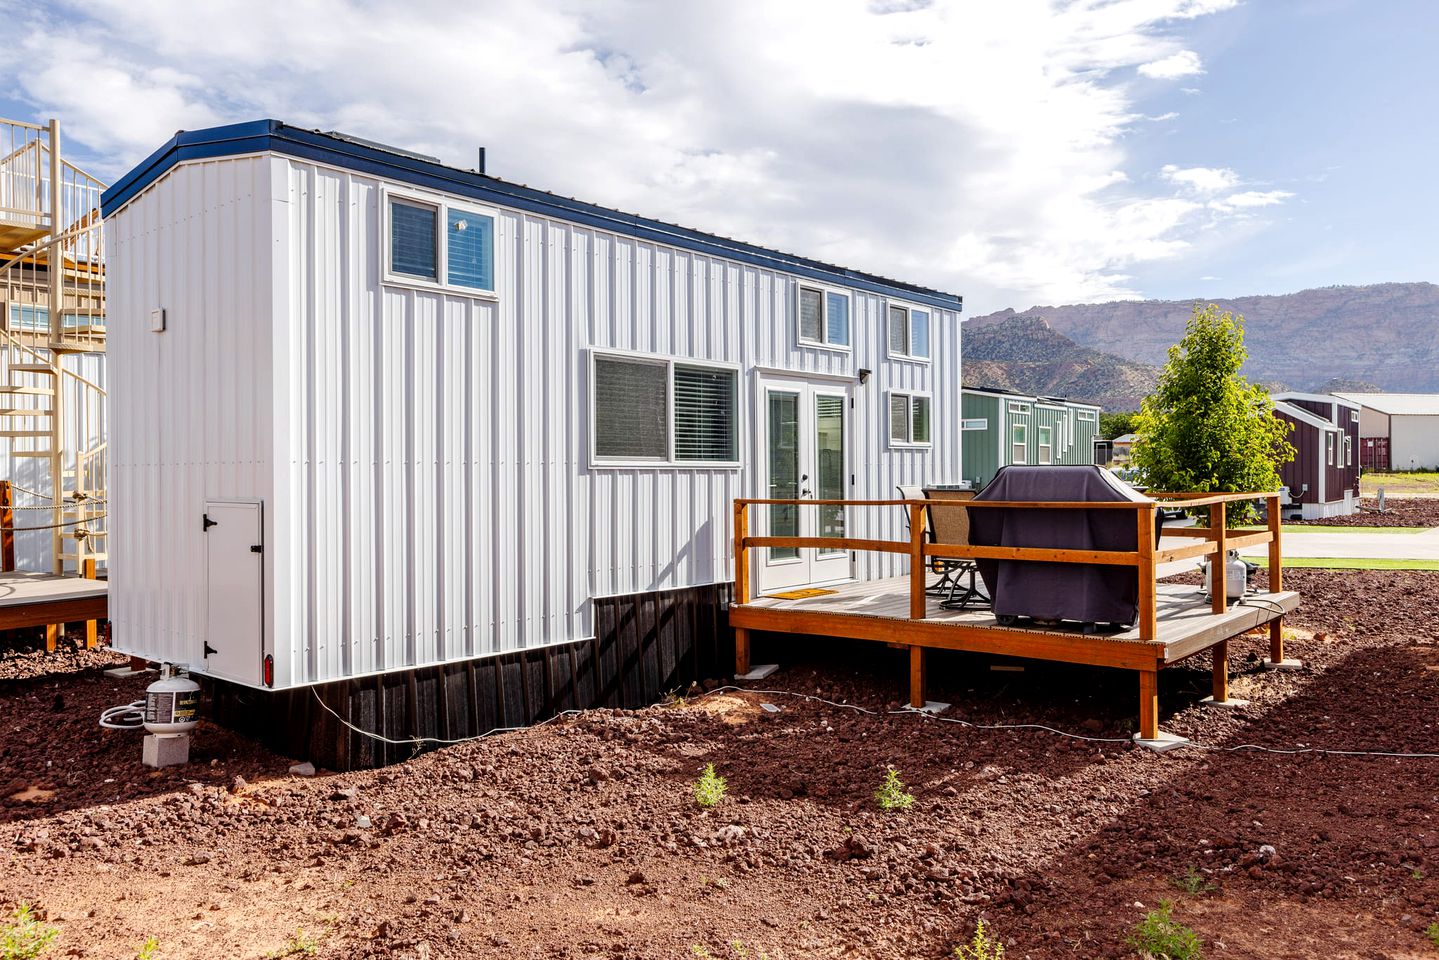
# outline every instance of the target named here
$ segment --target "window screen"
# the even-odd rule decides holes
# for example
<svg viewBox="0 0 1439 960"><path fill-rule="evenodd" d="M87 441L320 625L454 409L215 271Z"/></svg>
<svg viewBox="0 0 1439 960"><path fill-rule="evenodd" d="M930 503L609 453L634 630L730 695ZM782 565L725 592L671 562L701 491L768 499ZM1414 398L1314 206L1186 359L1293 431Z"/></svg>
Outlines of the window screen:
<svg viewBox="0 0 1439 960"><path fill-rule="evenodd" d="M1011 464L1027 464L1027 453L1026 430L1025 426L1017 424L1012 427L1011 448Z"/></svg>
<svg viewBox="0 0 1439 960"><path fill-rule="evenodd" d="M848 346L850 342L850 323L849 314L850 298L846 295L830 292L826 296L826 341L832 344Z"/></svg>
<svg viewBox="0 0 1439 960"><path fill-rule="evenodd" d="M799 293L800 336L802 340L818 342L823 341L823 320L822 316L823 298L821 291L809 288L801 287Z"/></svg>
<svg viewBox="0 0 1439 960"><path fill-rule="evenodd" d="M662 363L635 361L609 357L597 357L594 366L595 457L603 459L638 460L667 460L668 368Z"/></svg>
<svg viewBox="0 0 1439 960"><path fill-rule="evenodd" d="M494 219L487 215L451 208L447 216L447 282L452 285L490 291L494 289L493 269Z"/></svg>
<svg viewBox="0 0 1439 960"><path fill-rule="evenodd" d="M391 198L390 205L390 271L395 274L430 280L438 280L437 234L437 208Z"/></svg>
<svg viewBox="0 0 1439 960"><path fill-rule="evenodd" d="M915 443L930 443L930 398L917 396L911 398L912 412L912 429L911 440Z"/></svg>
<svg viewBox="0 0 1439 960"><path fill-rule="evenodd" d="M890 438L892 442L905 443L909 441L909 397L897 394L890 397Z"/></svg>
<svg viewBox="0 0 1439 960"><path fill-rule="evenodd" d="M910 355L918 357L930 357L929 321L931 317L927 311L911 310L909 314L910 328Z"/></svg>
<svg viewBox="0 0 1439 960"><path fill-rule="evenodd" d="M888 309L888 332L890 353L904 355L909 352L909 312L903 307L891 305Z"/></svg>
<svg viewBox="0 0 1439 960"><path fill-rule="evenodd" d="M736 371L676 364L674 370L674 456L677 461L702 461L733 462L737 459L736 440Z"/></svg>

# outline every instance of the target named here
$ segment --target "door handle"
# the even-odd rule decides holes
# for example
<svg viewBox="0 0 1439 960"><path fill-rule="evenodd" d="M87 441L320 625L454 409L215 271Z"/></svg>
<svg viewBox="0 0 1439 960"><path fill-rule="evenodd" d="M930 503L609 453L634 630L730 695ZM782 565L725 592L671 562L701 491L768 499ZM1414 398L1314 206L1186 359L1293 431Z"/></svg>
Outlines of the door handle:
<svg viewBox="0 0 1439 960"><path fill-rule="evenodd" d="M812 491L808 489L802 489L800 492L801 499L812 495Z"/></svg>

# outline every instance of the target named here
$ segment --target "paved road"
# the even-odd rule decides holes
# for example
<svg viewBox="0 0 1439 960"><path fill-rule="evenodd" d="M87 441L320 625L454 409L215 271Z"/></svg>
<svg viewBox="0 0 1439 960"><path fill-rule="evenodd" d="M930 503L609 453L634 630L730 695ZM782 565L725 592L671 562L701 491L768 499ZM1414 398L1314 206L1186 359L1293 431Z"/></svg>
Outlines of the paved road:
<svg viewBox="0 0 1439 960"><path fill-rule="evenodd" d="M1360 558L1419 560L1439 560L1439 527L1415 533L1328 533L1284 533L1281 540L1282 552L1285 557ZM1241 555L1251 557L1267 555L1268 544L1241 550Z"/></svg>

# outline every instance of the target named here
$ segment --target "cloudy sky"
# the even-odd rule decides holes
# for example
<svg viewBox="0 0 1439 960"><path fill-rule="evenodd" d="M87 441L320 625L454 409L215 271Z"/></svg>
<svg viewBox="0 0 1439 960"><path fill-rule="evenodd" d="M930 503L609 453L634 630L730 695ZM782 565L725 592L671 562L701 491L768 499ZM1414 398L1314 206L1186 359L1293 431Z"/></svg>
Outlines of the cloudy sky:
<svg viewBox="0 0 1439 960"><path fill-rule="evenodd" d="M1427 0L731 0L721 2L518 0L371 2L359 0L86 0L82 3L0 0L0 116L62 119L70 151L96 174L111 180L179 130L265 116L398 144L467 168L484 144L492 174L628 210L965 294L968 311L1132 297L1192 298L1280 292L1336 283L1438 279L1439 139L1433 97L1439 86L1439 5Z"/></svg>

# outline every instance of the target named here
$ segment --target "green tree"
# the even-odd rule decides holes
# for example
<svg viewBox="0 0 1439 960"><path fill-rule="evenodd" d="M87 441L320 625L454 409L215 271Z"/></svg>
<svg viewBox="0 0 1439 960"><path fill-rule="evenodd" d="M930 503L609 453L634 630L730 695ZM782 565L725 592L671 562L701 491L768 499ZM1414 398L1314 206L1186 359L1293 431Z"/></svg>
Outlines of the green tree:
<svg viewBox="0 0 1439 960"><path fill-rule="evenodd" d="M1155 392L1144 400L1137 424L1133 460L1144 482L1156 490L1218 492L1274 491L1281 485L1277 467L1293 459L1295 451L1286 438L1291 426L1273 415L1273 402L1265 391L1248 381L1240 372L1248 353L1244 345L1243 317L1220 311L1216 305L1196 305L1182 342L1172 347ZM1230 525L1253 521L1257 514L1254 504L1230 504L1226 518Z"/></svg>
<svg viewBox="0 0 1439 960"><path fill-rule="evenodd" d="M1138 412L1122 412L1106 413L1102 412L1099 417L1099 435L1105 439L1112 440L1124 435L1135 432L1138 418Z"/></svg>

